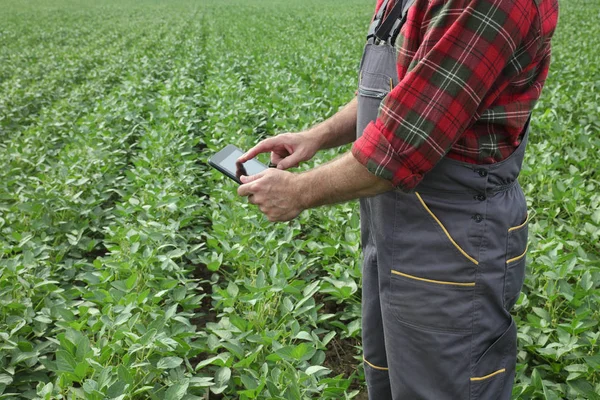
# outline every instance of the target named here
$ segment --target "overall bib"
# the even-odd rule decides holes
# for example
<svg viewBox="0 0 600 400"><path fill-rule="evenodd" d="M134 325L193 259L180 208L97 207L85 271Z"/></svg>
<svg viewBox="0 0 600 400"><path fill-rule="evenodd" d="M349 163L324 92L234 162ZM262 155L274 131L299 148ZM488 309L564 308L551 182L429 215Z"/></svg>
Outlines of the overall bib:
<svg viewBox="0 0 600 400"><path fill-rule="evenodd" d="M363 265L362 325L365 374L370 400L428 400L510 399L516 363L516 326L509 312L517 300L524 280L527 243L527 211L525 197L517 179L522 163L529 131L527 123L520 145L511 156L499 163L487 165L475 165L444 158L424 178L412 194L396 190L360 200ZM358 98L357 136L361 135L368 123L376 119L380 102L398 81L394 43L410 4L395 5L386 21L381 20L386 1L372 24L360 67Z"/></svg>

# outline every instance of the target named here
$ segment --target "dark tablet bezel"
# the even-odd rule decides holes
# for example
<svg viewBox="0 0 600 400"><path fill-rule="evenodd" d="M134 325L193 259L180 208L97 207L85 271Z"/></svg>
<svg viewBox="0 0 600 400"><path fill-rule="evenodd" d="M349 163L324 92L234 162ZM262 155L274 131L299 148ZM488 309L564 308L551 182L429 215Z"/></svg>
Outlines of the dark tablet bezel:
<svg viewBox="0 0 600 400"><path fill-rule="evenodd" d="M238 151L243 154L244 152L235 145L230 144L212 156L208 161L209 165L216 169L237 183L241 185L241 181L236 177L238 176L233 175L226 169L221 166L221 162L230 156L234 151ZM269 167L256 159L252 159L262 165L266 169Z"/></svg>

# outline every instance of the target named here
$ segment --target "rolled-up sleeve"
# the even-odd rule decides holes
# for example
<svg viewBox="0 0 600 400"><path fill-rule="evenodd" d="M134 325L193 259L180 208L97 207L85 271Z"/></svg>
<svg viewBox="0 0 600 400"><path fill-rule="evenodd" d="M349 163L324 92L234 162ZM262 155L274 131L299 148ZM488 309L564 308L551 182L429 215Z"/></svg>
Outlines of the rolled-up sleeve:
<svg viewBox="0 0 600 400"><path fill-rule="evenodd" d="M399 57L412 57L411 68L404 71L399 70L400 82L382 101L377 120L369 124L351 149L354 157L374 174L392 182L394 186L410 192L446 154L463 133L489 104L486 96L520 47L531 26L535 13L534 2L530 0L456 0L440 1L434 0L415 3L428 5L422 9L410 9L406 25L398 40ZM411 48L417 40L419 46Z"/></svg>

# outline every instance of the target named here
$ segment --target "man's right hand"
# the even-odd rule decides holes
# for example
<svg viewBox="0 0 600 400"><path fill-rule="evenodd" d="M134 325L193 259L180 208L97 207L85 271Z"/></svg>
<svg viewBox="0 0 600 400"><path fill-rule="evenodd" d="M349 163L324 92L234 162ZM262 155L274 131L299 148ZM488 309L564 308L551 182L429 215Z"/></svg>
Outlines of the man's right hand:
<svg viewBox="0 0 600 400"><path fill-rule="evenodd" d="M264 140L259 143L248 151L238 159L238 162L245 162L253 158L262 153L271 152L271 163L276 164L278 169L285 170L297 166L301 162L309 160L314 156L319 149L319 145L315 137L311 137L304 131L299 133L284 133Z"/></svg>

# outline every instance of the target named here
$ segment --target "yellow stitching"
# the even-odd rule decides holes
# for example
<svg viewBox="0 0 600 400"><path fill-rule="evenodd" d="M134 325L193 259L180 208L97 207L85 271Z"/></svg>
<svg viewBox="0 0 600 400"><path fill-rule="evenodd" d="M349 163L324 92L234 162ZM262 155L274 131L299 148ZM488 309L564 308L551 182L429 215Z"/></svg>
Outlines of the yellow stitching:
<svg viewBox="0 0 600 400"><path fill-rule="evenodd" d="M393 81L391 77L390 79L390 91L394 90L393 89Z"/></svg>
<svg viewBox="0 0 600 400"><path fill-rule="evenodd" d="M447 285L464 286L471 287L475 286L475 282L457 282L441 281L422 278L406 274L395 270L391 270L392 273L398 275L406 277L412 279L427 282L438 284Z"/></svg>
<svg viewBox="0 0 600 400"><path fill-rule="evenodd" d="M529 221L530 216L531 215L527 214L526 219L523 223L517 226L516 226L509 228L508 232L513 232L511 231L517 230L525 226Z"/></svg>
<svg viewBox="0 0 600 400"><path fill-rule="evenodd" d="M528 250L528 248L529 244L527 244L525 251L520 255L511 259L507 260L507 262L505 263L509 264L515 261L517 261L525 256Z"/></svg>
<svg viewBox="0 0 600 400"><path fill-rule="evenodd" d="M379 370L385 371L389 370L389 368L383 367L381 367L374 365L368 361L363 357L363 361L373 368Z"/></svg>
<svg viewBox="0 0 600 400"><path fill-rule="evenodd" d="M419 194L420 193L414 192L419 200L428 213L432 216L442 229L448 238L457 249L469 260L477 266L479 262L469 255L456 243L447 230L441 222L429 208L423 200Z"/></svg>
<svg viewBox="0 0 600 400"><path fill-rule="evenodd" d="M480 381L485 380L501 373L503 373L506 371L504 367L503 369L498 370L488 375L481 377L473 377L469 379L472 381Z"/></svg>

